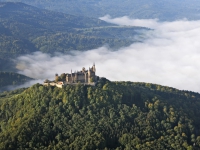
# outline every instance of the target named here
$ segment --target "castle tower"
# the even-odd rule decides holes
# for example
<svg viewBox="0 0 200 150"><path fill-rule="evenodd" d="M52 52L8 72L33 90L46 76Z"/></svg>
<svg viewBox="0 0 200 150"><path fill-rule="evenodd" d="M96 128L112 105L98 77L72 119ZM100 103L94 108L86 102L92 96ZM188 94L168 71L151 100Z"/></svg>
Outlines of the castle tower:
<svg viewBox="0 0 200 150"><path fill-rule="evenodd" d="M91 74L91 70L89 66L88 75L88 83L90 83Z"/></svg>
<svg viewBox="0 0 200 150"><path fill-rule="evenodd" d="M71 82L73 82L73 78L72 69L71 70Z"/></svg>
<svg viewBox="0 0 200 150"><path fill-rule="evenodd" d="M83 67L82 70L82 72L85 72L85 67Z"/></svg>
<svg viewBox="0 0 200 150"><path fill-rule="evenodd" d="M95 63L94 63L92 67L92 71L95 72L96 72Z"/></svg>
<svg viewBox="0 0 200 150"><path fill-rule="evenodd" d="M88 73L86 72L84 72L85 78L85 83L89 82L88 81Z"/></svg>
<svg viewBox="0 0 200 150"><path fill-rule="evenodd" d="M58 80L58 74L55 74L55 82L59 81Z"/></svg>
<svg viewBox="0 0 200 150"><path fill-rule="evenodd" d="M78 77L77 72L75 72L75 76L74 80L75 84L78 80Z"/></svg>
<svg viewBox="0 0 200 150"><path fill-rule="evenodd" d="M69 74L67 74L66 77L66 82L69 82Z"/></svg>

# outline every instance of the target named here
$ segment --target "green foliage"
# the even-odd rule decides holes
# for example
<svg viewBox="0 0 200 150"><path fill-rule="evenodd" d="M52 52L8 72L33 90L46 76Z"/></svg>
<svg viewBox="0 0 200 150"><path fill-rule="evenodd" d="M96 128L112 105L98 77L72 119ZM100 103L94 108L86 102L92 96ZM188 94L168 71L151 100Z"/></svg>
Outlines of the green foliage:
<svg viewBox="0 0 200 150"><path fill-rule="evenodd" d="M200 94L187 91L180 91L176 89L153 84L125 82L111 82L105 78L101 78L95 87L78 84L74 86L68 85L61 89L54 87L46 87L39 84L33 85L32 87L11 93L4 93L0 94L0 145L0 149L46 149L138 149L199 149L200 118L199 120Z"/></svg>
<svg viewBox="0 0 200 150"><path fill-rule="evenodd" d="M25 76L17 73L11 72L0 72L0 91L4 91L2 90L6 89L7 86L15 85L19 85L31 80L31 78Z"/></svg>
<svg viewBox="0 0 200 150"><path fill-rule="evenodd" d="M72 50L81 50L81 51L100 47L104 45L108 45L111 47L120 48L118 47L130 45L133 42L132 39L133 36L140 34L138 31L142 30L146 30L146 28L136 27L124 27L114 26L101 20L97 19L80 16L75 16L41 9L20 3L0 3L1 7L0 8L0 62L8 65L1 65L0 70L5 70L7 71L13 69L9 58L14 58L20 55L25 54L29 54L36 51L39 51L52 54L56 52L66 53Z"/></svg>

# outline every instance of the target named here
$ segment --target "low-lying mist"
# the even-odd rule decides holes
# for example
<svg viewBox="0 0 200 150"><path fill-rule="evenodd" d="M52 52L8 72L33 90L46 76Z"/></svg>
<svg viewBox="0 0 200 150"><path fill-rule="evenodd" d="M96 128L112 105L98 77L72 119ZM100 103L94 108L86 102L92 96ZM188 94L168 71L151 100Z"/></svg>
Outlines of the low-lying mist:
<svg viewBox="0 0 200 150"><path fill-rule="evenodd" d="M23 84L19 85L11 85L5 86L0 88L0 93L6 91L16 90L16 89L29 87L34 84L38 83L42 83L44 81L42 80L32 80L30 81L29 81Z"/></svg>
<svg viewBox="0 0 200 150"><path fill-rule="evenodd" d="M67 55L60 54L56 54L53 56L39 52L34 53L31 55L20 56L17 60L17 66L20 70L19 73L38 79L53 79L55 74L68 73L72 71L80 70L85 66L87 70L95 62L97 70L97 74L101 77L105 77L112 81L122 81L145 82L154 83L174 87L179 89L200 92L200 41L199 43L200 35L200 21L189 21L185 19L172 22L160 22L156 19L143 20L137 19L131 19L127 17L116 18L112 18L109 16L105 16L100 19L120 25L141 26L154 29L146 32L146 38L143 38L143 42L134 43L127 47L123 47L117 50L105 46L95 49L82 52L78 51L74 51Z"/></svg>

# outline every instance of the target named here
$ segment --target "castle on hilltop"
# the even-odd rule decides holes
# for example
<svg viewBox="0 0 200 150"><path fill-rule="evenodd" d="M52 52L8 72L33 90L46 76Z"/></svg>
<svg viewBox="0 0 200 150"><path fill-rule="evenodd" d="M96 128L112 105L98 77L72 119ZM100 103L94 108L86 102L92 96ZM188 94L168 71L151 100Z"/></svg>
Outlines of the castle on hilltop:
<svg viewBox="0 0 200 150"><path fill-rule="evenodd" d="M87 70L86 70L84 66L81 71L75 71L73 74L71 69L71 73L63 73L59 76L58 74L55 74L55 80L53 81L45 80L44 83L45 86L56 86L61 88L65 85L71 84L73 85L79 83L89 85L95 85L95 84L99 78L100 77L96 76L96 71L95 64L93 64L93 66Z"/></svg>

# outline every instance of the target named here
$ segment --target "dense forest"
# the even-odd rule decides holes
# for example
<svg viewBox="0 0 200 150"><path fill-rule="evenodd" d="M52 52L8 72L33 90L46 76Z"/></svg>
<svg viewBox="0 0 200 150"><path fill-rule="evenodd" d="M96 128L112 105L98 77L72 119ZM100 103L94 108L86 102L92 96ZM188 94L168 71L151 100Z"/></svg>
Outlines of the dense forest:
<svg viewBox="0 0 200 150"><path fill-rule="evenodd" d="M24 84L26 82L32 80L32 79L28 77L17 73L11 72L0 72L0 92L4 90L8 90L7 87L8 86L12 86Z"/></svg>
<svg viewBox="0 0 200 150"><path fill-rule="evenodd" d="M5 64L0 66L0 70L12 71L13 70L10 59L25 54L29 54L36 51L39 51L52 54L55 52L60 52L65 53L72 50L87 50L100 47L106 45L114 48L118 48L122 46L127 46L134 42L133 37L137 35L144 34L139 31L148 30L148 29L140 27L127 27L115 26L98 19L85 17L81 16L77 16L54 12L38 8L21 3L0 3L0 63Z"/></svg>
<svg viewBox="0 0 200 150"><path fill-rule="evenodd" d="M182 91L172 88L164 86L147 83L121 82L112 82L102 77L96 86L86 86L79 84L74 86L68 85L61 89L56 87L46 87L40 84L36 84L29 88L16 90L11 92L5 92L0 95L0 149L47 149L81 149L85 150L104 149L124 149L129 150L133 149L144 150L155 150L172 149L191 150L200 149L200 109L200 94L187 91Z"/></svg>
<svg viewBox="0 0 200 150"><path fill-rule="evenodd" d="M141 16L144 18L162 16L159 12L152 9L161 6L159 10L163 9L164 3L163 2L147 4L145 0L138 2L133 2L128 0L122 1L117 0L113 6L114 1L96 0L85 1L81 0L73 1L62 1L58 2L54 0L41 1L35 0L30 1L24 0L19 0L36 6L42 8L65 12L63 13L55 12L30 6L22 3L0 2L0 94L0 149L10 150L15 149L41 149L46 150L51 149L92 150L96 149L137 150L161 150L165 149L196 150L200 149L200 94L188 91L181 91L174 88L148 83L130 82L112 82L104 78L100 78L95 87L81 84L73 85L67 85L62 88L53 87L36 84L28 88L23 88L8 92L4 91L8 85L20 85L32 79L16 73L8 72L4 72L1 70L14 70L16 66L11 63L18 56L31 53L37 51L53 54L56 52L67 53L72 50L86 50L96 48L105 45L115 48L129 45L134 42L134 36L141 35L150 29L140 27L118 26L91 17L105 16L105 12L115 16L124 15L129 11L131 16ZM175 18L179 15L171 17L174 12L172 8L167 5L162 11L167 14L166 18ZM190 10L190 6L182 5L179 12L188 12L189 17L191 13L198 12L199 10L189 11L182 11L184 7ZM174 8L179 4L174 2ZM90 16L84 18L82 15ZM186 14L181 13L180 16ZM138 9L133 9L133 6Z"/></svg>
<svg viewBox="0 0 200 150"><path fill-rule="evenodd" d="M47 0L43 1L39 0L0 0L0 1L5 2L3 1L21 2L41 8L47 9L59 12L81 16L85 16L97 18L101 17L108 14L114 17L129 16L132 18L141 18L152 19L157 18L161 20L179 20L185 18L193 20L200 18L198 14L200 13L199 6L200 8L200 2L197 0L184 0L180 1L176 0L150 0L152 1L146 0L117 0L86 0L88 1L82 0L59 0L59 2L55 0Z"/></svg>

